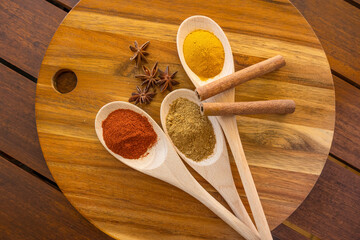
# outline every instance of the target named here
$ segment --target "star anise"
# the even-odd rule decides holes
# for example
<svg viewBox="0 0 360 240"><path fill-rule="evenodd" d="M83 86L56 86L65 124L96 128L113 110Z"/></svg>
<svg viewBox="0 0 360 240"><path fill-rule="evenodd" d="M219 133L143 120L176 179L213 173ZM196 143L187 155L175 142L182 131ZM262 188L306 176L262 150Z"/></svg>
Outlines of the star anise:
<svg viewBox="0 0 360 240"><path fill-rule="evenodd" d="M179 84L179 82L178 82L173 79L175 76L177 72L177 71L171 74L169 72L169 66L167 66L165 72L162 72L159 68L159 75L160 79L158 82L158 83L161 87L160 88L161 92L163 92L167 89L169 89L169 91L171 91L173 86Z"/></svg>
<svg viewBox="0 0 360 240"><path fill-rule="evenodd" d="M129 98L129 102L135 102L135 104L139 104L137 103L144 104L149 104L153 99L153 97L157 94L154 92L149 93L147 88L140 89L140 87L138 86L136 87L137 91L138 92L133 92L131 97Z"/></svg>
<svg viewBox="0 0 360 240"><path fill-rule="evenodd" d="M156 77L158 70L158 62L156 62L151 70L145 66L144 65L142 66L143 72L146 74L136 75L135 74L135 78L138 78L142 80L143 81L141 85L147 84L146 85L146 89L148 89L151 87L155 88L155 87L158 83L159 79Z"/></svg>
<svg viewBox="0 0 360 240"><path fill-rule="evenodd" d="M141 63L142 59L144 62L148 62L147 61L145 56L149 55L148 54L145 50L149 44L151 42L149 41L148 41L139 47L139 46L136 40L135 41L134 43L135 47L130 45L130 50L135 53L130 59L131 61L135 59L136 63L136 67L139 67Z"/></svg>

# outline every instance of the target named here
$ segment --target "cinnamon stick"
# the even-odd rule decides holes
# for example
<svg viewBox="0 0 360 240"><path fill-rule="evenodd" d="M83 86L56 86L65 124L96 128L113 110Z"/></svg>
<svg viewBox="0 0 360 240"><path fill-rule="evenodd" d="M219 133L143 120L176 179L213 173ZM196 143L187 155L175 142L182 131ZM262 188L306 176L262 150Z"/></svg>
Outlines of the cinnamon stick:
<svg viewBox="0 0 360 240"><path fill-rule="evenodd" d="M280 55L276 56L268 59L248 67L238 71L232 74L199 87L195 90L198 96L201 101L205 100L215 95L225 91L247 81L278 69L286 64L284 58Z"/></svg>
<svg viewBox="0 0 360 240"><path fill-rule="evenodd" d="M264 114L284 114L293 113L295 110L295 102L292 100L269 100L267 101L241 102L227 102L207 103L203 103L200 105L200 109L203 114L208 116L231 115L241 115Z"/></svg>

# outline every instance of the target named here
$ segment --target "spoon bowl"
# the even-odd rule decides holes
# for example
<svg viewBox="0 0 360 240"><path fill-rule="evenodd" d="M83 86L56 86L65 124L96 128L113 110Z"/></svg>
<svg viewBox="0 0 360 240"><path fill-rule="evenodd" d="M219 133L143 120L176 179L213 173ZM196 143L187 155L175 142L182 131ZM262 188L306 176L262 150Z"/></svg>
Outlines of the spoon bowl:
<svg viewBox="0 0 360 240"><path fill-rule="evenodd" d="M190 173L177 154L175 150L158 124L145 112L136 106L126 102L116 101L107 104L100 109L95 118L95 131L100 141L107 150L117 159L132 168L146 174L164 181L177 187L191 195L197 199L211 210L242 236L247 239L260 239L257 232L253 232L250 228L237 218L209 194L195 179ZM148 150L148 154L140 159L127 159L119 155L114 153L107 147L103 137L102 123L108 116L112 112L119 109L129 109L146 117L159 137L156 144Z"/></svg>
<svg viewBox="0 0 360 240"><path fill-rule="evenodd" d="M155 168L162 164L165 160L167 153L168 148L167 141L161 136L163 133L154 120L145 112L132 104L126 102L116 101L117 102L112 102L105 105L100 109L96 116L95 123L95 129L98 137L103 146L117 159L122 162L131 167L139 171L150 170ZM149 150L147 155L137 160L125 158L117 154L112 151L107 147L103 138L102 122L107 118L109 114L118 109L128 109L147 117L150 123L153 127L158 137L156 144Z"/></svg>
<svg viewBox="0 0 360 240"><path fill-rule="evenodd" d="M230 44L225 34L221 28L216 22L209 18L201 15L197 15L188 18L183 21L178 30L177 35L177 48L179 57L183 67L196 88L220 78L224 77L234 72L234 68L233 57ZM212 78L207 80L208 81L203 81L190 69L185 60L183 52L183 47L184 41L188 34L198 29L207 30L215 35L221 42L224 48L225 56L223 69L219 74Z"/></svg>
<svg viewBox="0 0 360 240"><path fill-rule="evenodd" d="M228 157L228 154L224 137L220 126L215 117L208 117L213 127L216 140L215 147L212 154L205 159L199 161L195 161L189 158L183 153L173 144L174 147L177 151L181 158L185 160L190 166L194 165L202 167L203 166L208 166L212 165L218 161L219 159ZM181 97L189 100L199 105L200 103L194 91L187 89L178 89L170 93L163 99L160 110L160 116L162 127L170 142L172 143L172 141L168 134L166 126L166 118L170 109L172 102Z"/></svg>

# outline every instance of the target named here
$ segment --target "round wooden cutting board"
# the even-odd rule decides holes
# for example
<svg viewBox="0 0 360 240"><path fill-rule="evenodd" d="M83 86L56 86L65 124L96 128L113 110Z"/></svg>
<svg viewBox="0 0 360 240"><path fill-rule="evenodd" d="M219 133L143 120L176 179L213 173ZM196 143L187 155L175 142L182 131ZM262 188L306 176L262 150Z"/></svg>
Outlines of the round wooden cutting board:
<svg viewBox="0 0 360 240"><path fill-rule="evenodd" d="M193 15L205 15L216 21L224 30L232 47L236 71L281 53L288 64L279 70L236 87L236 101L246 101L276 99L294 99L297 105L295 113L286 116L274 115L263 115L238 117L238 126L246 154L271 230L286 219L301 203L311 190L321 172L329 151L333 136L335 112L334 88L328 62L320 44L308 23L287 0L271 1L256 0L228 1L203 0L159 1L83 0L69 13L58 29L50 44L43 61L37 86L36 109L36 119L41 146L50 171L64 194L80 213L102 231L117 239L240 239L239 235L203 205L189 195L170 185L131 169L117 160L106 151L97 138L94 128L94 120L97 112L106 103L119 100L126 101L141 81L133 76L140 73L129 60L133 53L128 48L136 40L141 44L150 39L148 68L158 61L161 71L169 64L171 72L178 71L176 78L180 83L176 88L194 88L181 66L176 49L176 36L179 25L186 18ZM62 69L70 69L77 75L77 85L73 91L63 94L55 91L52 80L56 72ZM160 124L159 111L161 102L168 92L158 93L153 102L141 107ZM248 205L235 164L231 158L233 173L239 193L249 211ZM222 198L200 177L191 171L202 185L224 204Z"/></svg>

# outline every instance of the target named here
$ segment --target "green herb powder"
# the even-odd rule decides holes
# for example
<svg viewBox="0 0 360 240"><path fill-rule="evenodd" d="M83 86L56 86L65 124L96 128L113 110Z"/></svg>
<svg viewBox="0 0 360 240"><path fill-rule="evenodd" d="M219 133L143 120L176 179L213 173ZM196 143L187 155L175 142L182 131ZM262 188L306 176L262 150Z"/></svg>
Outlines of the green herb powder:
<svg viewBox="0 0 360 240"><path fill-rule="evenodd" d="M179 98L171 103L166 120L166 126L168 133L174 144L185 156L195 161L200 161L211 155L214 151L216 140L213 127L207 116L203 116L200 111L199 106L195 103L184 98Z"/></svg>

